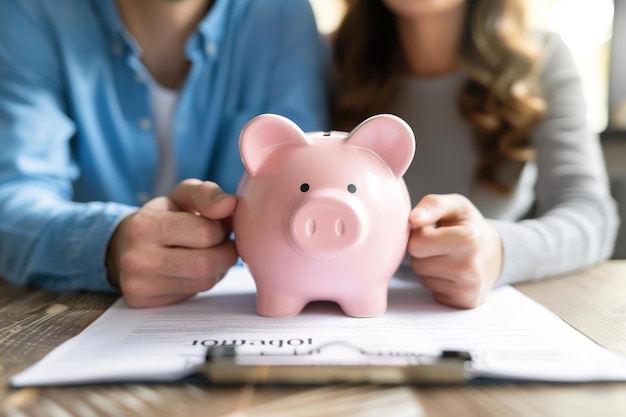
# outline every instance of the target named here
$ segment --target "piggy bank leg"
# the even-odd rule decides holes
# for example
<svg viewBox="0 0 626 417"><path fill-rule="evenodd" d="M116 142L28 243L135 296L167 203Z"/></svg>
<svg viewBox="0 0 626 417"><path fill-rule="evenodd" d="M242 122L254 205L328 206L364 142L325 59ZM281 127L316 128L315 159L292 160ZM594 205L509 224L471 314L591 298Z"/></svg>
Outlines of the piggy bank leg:
<svg viewBox="0 0 626 417"><path fill-rule="evenodd" d="M380 289L376 289L361 293L357 292L348 295L338 302L345 314L354 317L372 317L384 314L387 308L387 287Z"/></svg>
<svg viewBox="0 0 626 417"><path fill-rule="evenodd" d="M289 317L294 316L301 312L307 303L308 302L295 295L281 293L274 288L270 291L261 289L257 289L257 314L268 317Z"/></svg>

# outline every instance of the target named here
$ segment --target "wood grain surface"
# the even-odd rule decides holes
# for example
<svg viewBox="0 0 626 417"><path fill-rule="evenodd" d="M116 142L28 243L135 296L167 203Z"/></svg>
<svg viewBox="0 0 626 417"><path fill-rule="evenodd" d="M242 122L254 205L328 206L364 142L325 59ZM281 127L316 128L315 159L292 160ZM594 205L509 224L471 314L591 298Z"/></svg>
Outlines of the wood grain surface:
<svg viewBox="0 0 626 417"><path fill-rule="evenodd" d="M39 416L65 417L70 416L153 416L308 417L363 416L367 417L458 416L469 417L536 416L599 417L626 416L626 383L571 384L495 384L465 386L415 387L383 387L368 385L331 385L320 387L260 387L249 385L238 387L219 387L185 384L114 384L91 386L12 389L8 385L9 377L34 363L59 344L77 334L99 316L115 299L115 295L96 293L58 293L14 286L0 280L0 413L8 417ZM612 261L572 274L517 286L521 291L548 307L571 325L602 345L626 356L626 261Z"/></svg>
<svg viewBox="0 0 626 417"><path fill-rule="evenodd" d="M547 307L571 325L604 347L626 356L626 260L614 260L584 270L580 272L535 283L517 284L517 288L535 300Z"/></svg>

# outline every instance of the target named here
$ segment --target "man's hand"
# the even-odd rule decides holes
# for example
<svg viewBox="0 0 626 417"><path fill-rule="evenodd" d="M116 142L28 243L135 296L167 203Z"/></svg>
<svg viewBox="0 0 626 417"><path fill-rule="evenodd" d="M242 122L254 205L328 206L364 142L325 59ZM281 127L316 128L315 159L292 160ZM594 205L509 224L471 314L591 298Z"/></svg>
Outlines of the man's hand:
<svg viewBox="0 0 626 417"><path fill-rule="evenodd" d="M117 228L109 244L107 260L110 281L121 289L123 295L129 305L135 307L147 307L171 304L188 298L199 292L212 288L236 261L238 255L234 244L229 238L231 230L230 217L238 203L235 196L226 194L214 183L191 179L180 183L169 196L156 198L148 202L136 212L125 218Z"/></svg>
<svg viewBox="0 0 626 417"><path fill-rule="evenodd" d="M473 204L462 195L426 195L412 211L409 218L411 230L408 246L408 252L411 257L411 266L424 286L432 291L435 300L443 304L459 308L473 308L483 303L486 296L495 284L499 276L502 264L502 252L500 234L488 223Z"/></svg>

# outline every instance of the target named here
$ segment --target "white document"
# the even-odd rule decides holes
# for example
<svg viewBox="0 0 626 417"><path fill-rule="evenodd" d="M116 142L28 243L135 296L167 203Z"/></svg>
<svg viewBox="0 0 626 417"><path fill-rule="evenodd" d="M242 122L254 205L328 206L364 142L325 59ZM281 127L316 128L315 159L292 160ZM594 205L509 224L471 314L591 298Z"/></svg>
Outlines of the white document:
<svg viewBox="0 0 626 417"><path fill-rule="evenodd" d="M626 381L626 358L607 351L568 325L548 310L510 286L496 288L481 307L470 310L459 310L436 304L414 278L403 278L400 272L390 283L388 312L375 318L354 318L346 316L334 303L313 303L297 316L289 318L268 318L257 315L255 308L255 285L245 267L235 267L214 289L179 304L149 309L132 309L121 298L83 332L55 349L40 361L11 379L12 386L52 385L130 381L173 381L190 374L203 363L207 347L236 344L249 355L248 362L257 357L267 363L268 358L276 364L315 364L320 362L338 364L368 363L368 358L355 357L345 350L333 357L315 354L317 348L330 342L343 341L381 357L408 359L420 355L437 355L444 350L470 351L473 363L469 378L481 377L526 380L580 382L589 381Z"/></svg>

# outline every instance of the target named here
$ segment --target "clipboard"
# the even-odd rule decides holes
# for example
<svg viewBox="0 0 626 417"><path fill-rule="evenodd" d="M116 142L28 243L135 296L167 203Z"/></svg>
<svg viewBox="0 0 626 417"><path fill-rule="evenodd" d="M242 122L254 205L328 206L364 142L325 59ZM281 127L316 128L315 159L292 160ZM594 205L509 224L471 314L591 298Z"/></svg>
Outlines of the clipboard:
<svg viewBox="0 0 626 417"><path fill-rule="evenodd" d="M314 349L316 353L330 346L342 345L354 350L360 355L376 357L376 364L263 364L254 362L266 354L262 352L254 354L244 352L236 346L224 346L212 347L208 349L202 371L203 375L212 383L221 384L258 384L319 385L335 383L375 384L384 385L415 384L424 385L447 384L465 384L470 380L472 362L471 355L465 351L444 351L437 355L421 355L411 363L400 364L393 358L384 358L377 354L365 351L344 342L334 342Z"/></svg>

